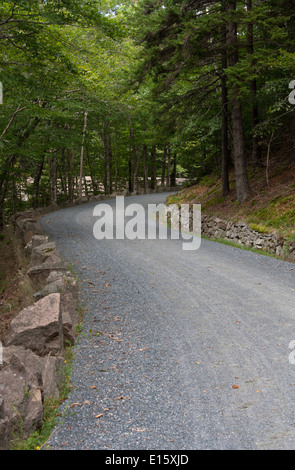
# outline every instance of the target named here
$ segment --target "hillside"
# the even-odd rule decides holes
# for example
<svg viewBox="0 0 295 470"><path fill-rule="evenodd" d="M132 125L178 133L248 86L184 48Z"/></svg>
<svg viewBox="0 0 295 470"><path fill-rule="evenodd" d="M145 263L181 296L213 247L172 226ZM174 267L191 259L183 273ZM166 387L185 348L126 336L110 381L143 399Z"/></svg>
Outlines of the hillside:
<svg viewBox="0 0 295 470"><path fill-rule="evenodd" d="M271 232L275 232L294 241L295 239L295 165L290 165L287 161L278 160L275 155L270 167L268 185L266 179L266 168L249 169L249 178L252 194L250 198L241 205L236 201L235 184L235 180L233 170L230 174L230 194L226 197L222 197L221 182L221 178L214 173L202 178L199 183L193 186L183 189L176 194L171 196L167 200L167 204L178 203L196 203L201 204L203 213L219 217L229 221L238 221L247 223L250 227L263 233Z"/></svg>

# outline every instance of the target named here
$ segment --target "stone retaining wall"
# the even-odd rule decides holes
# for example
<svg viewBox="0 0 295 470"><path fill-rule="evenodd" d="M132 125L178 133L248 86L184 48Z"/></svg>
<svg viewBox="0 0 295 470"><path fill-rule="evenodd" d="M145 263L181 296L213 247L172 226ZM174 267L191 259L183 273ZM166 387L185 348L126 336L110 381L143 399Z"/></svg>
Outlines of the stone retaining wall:
<svg viewBox="0 0 295 470"><path fill-rule="evenodd" d="M64 351L66 345L74 344L76 327L78 322L77 306L78 302L78 288L76 280L71 273L67 264L62 261L54 242L49 242L47 236L43 235L38 219L42 215L56 210L89 202L100 201L118 196L124 196L144 194L143 190L129 194L127 190L122 193L115 193L109 196L100 195L76 199L73 203L55 204L51 206L16 213L11 219L16 236L20 238L24 251L30 258L29 268L27 274L35 291L34 297L35 303L24 309L12 320L9 331L0 352L0 450L7 450L10 446L11 437L20 427L24 438L42 426L44 410L44 400L59 398L64 375ZM149 190L147 193L166 192L175 190L179 188L162 188L158 190Z"/></svg>
<svg viewBox="0 0 295 470"><path fill-rule="evenodd" d="M64 378L64 352L67 345L74 344L76 327L78 323L78 285L67 265L62 260L57 250L54 242L48 242L48 237L42 234L38 218L40 211L31 210L15 215L12 220L16 236L20 237L25 251L30 258L29 268L27 274L35 291L34 298L36 303L24 309L12 320L9 331L5 338L2 350L2 362L0 366L0 450L9 450L12 435L21 428L22 435L26 437L42 426L44 413L44 400L59 398Z"/></svg>
<svg viewBox="0 0 295 470"><path fill-rule="evenodd" d="M240 222L231 222L215 217L204 214L202 214L202 234L210 238L221 238L225 240L233 242L246 247L251 247L262 250L279 257L281 256L291 261L295 261L295 242L291 242L274 233L261 233L250 228L246 223Z"/></svg>

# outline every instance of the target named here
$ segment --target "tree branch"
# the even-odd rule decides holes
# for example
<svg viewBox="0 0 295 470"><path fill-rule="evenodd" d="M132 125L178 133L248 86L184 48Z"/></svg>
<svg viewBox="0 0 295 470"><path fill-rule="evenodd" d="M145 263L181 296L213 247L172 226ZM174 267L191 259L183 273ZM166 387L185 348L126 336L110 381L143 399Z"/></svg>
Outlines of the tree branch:
<svg viewBox="0 0 295 470"><path fill-rule="evenodd" d="M6 133L10 127L14 120L17 114L28 107L24 106L26 107L21 107L21 104L23 103L20 103L17 109L16 109L6 127L2 133L0 137L0 141L1 141L3 137Z"/></svg>

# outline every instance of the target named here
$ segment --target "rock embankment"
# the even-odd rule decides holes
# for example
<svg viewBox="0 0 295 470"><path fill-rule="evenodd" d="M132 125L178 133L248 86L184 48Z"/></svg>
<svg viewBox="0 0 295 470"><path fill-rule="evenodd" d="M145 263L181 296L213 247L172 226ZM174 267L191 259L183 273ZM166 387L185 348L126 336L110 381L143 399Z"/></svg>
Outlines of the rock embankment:
<svg viewBox="0 0 295 470"><path fill-rule="evenodd" d="M221 219L217 217L210 216L206 214L202 214L202 234L210 238L221 238L225 240L230 241L245 247L251 247L262 250L277 256L282 256L291 261L295 261L295 242L292 242L282 237L275 233L262 233L256 230L251 229L246 223L240 222L232 222Z"/></svg>
<svg viewBox="0 0 295 470"><path fill-rule="evenodd" d="M1 345L0 366L0 450L6 450L10 448L11 437L20 429L24 437L28 436L42 425L44 413L44 400L59 399L64 377L64 355L66 346L74 344L76 327L78 322L78 285L68 266L61 258L54 242L49 242L47 237L43 235L38 219L39 211L30 210L14 215L13 222L16 236L20 237L25 251L30 258L29 268L27 274L35 291L34 297L35 303L20 311L16 317L12 320L9 331Z"/></svg>

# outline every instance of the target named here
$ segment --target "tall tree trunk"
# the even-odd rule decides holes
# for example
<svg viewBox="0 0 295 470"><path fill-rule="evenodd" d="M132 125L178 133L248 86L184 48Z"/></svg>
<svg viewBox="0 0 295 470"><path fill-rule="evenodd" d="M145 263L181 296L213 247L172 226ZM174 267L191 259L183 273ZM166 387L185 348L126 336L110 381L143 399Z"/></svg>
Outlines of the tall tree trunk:
<svg viewBox="0 0 295 470"><path fill-rule="evenodd" d="M157 175L156 158L156 146L153 146L151 152L151 189L155 190L157 187L157 178L156 180Z"/></svg>
<svg viewBox="0 0 295 470"><path fill-rule="evenodd" d="M114 164L115 168L114 181L114 187L116 193L118 190L118 173L117 156L117 130L115 126L114 135Z"/></svg>
<svg viewBox="0 0 295 470"><path fill-rule="evenodd" d="M161 182L161 186L164 187L165 185L165 175L166 171L167 155L167 144L165 144L164 147L162 162L162 167Z"/></svg>
<svg viewBox="0 0 295 470"><path fill-rule="evenodd" d="M54 155L50 157L50 184L51 204L56 204L57 202L57 158L55 154Z"/></svg>
<svg viewBox="0 0 295 470"><path fill-rule="evenodd" d="M223 46L222 49L222 74L221 78L222 100L222 134L221 157L221 164L222 186L222 194L224 197L228 195L230 191L229 180L229 153L228 130L228 98L227 81L225 72L227 68L227 52L226 48L227 36L227 27L226 22L227 21L223 20L221 28L221 42ZM226 12L226 8L224 0L222 2L222 12Z"/></svg>
<svg viewBox="0 0 295 470"><path fill-rule="evenodd" d="M60 173L60 177L62 185L63 191L63 192L67 197L68 195L68 188L66 176L66 171L65 154L65 150L63 147L61 150L61 158Z"/></svg>
<svg viewBox="0 0 295 470"><path fill-rule="evenodd" d="M39 194L40 182L43 170L44 164L44 155L43 155L40 160L37 164L35 172L34 180L33 185L33 199L32 204L34 208L38 207L39 203Z"/></svg>
<svg viewBox="0 0 295 470"><path fill-rule="evenodd" d="M138 175L139 165L139 154L138 150L134 144L133 154L134 156L134 189L137 194L139 190L139 179Z"/></svg>
<svg viewBox="0 0 295 470"><path fill-rule="evenodd" d="M239 86L235 85L231 91L231 121L232 129L233 155L235 168L236 188L236 194L238 202L243 203L251 195L251 191L248 180L247 174L243 127L242 111L241 102L239 95ZM228 42L229 46L228 61L230 67L235 67L238 62L238 50L237 23L232 15L228 24ZM236 1L230 1L228 4L228 10L233 16L236 11Z"/></svg>
<svg viewBox="0 0 295 470"><path fill-rule="evenodd" d="M83 179L84 185L85 195L88 197L89 192L88 187L88 183L86 178L84 175Z"/></svg>
<svg viewBox="0 0 295 470"><path fill-rule="evenodd" d="M257 102L257 82L255 78L250 81L251 102L251 118L252 130L254 131L259 122L259 116ZM252 165L255 167L261 166L261 150L258 137L253 133L252 142ZM250 55L254 55L254 44L253 23L248 22L247 31L247 48ZM251 13L252 7L252 0L246 0L247 11Z"/></svg>
<svg viewBox="0 0 295 470"><path fill-rule="evenodd" d="M138 153L136 148L134 134L134 130L132 122L130 116L129 119L129 137L130 141L129 148L130 155L129 160L131 163L129 167L131 171L130 177L132 178L132 183L131 185L132 191L129 192L137 191L139 190L138 171L138 167L139 163L138 158Z"/></svg>
<svg viewBox="0 0 295 470"><path fill-rule="evenodd" d="M92 165L91 159L86 145L85 148L88 163L90 174L92 186L94 196L96 193L97 195L98 189L97 182L96 182L93 170Z"/></svg>
<svg viewBox="0 0 295 470"><path fill-rule="evenodd" d="M175 187L176 185L176 179L177 161L177 156L175 151L173 154L173 165L171 175L170 181L170 185L171 187Z"/></svg>
<svg viewBox="0 0 295 470"><path fill-rule="evenodd" d="M290 141L291 146L290 151L290 160L291 164L295 164L295 106L291 113L290 120L290 137L291 143ZM291 18L290 17L290 22L291 36L293 39L293 53L295 53L295 19L293 14Z"/></svg>
<svg viewBox="0 0 295 470"><path fill-rule="evenodd" d="M86 131L87 127L87 123L88 111L85 111L84 114L84 120L82 138L81 152L80 159L80 169L79 186L78 193L80 199L82 196L82 182L83 176L84 156L84 148Z"/></svg>
<svg viewBox="0 0 295 470"><path fill-rule="evenodd" d="M167 153L167 171L166 182L166 186L169 187L171 186L171 177L170 173L171 161L171 149L169 145Z"/></svg>
<svg viewBox="0 0 295 470"><path fill-rule="evenodd" d="M132 167L132 163L130 158L129 157L128 164L128 189L129 193L132 193L133 191L133 184Z"/></svg>
<svg viewBox="0 0 295 470"><path fill-rule="evenodd" d="M72 154L70 150L71 149L66 149L66 153L68 168L68 189L69 201L72 205L74 198L74 188L73 175L72 158Z"/></svg>
<svg viewBox="0 0 295 470"><path fill-rule="evenodd" d="M143 150L143 158L144 174L143 179L144 183L144 192L147 193L149 188L148 175L148 150L146 145L144 143Z"/></svg>
<svg viewBox="0 0 295 470"><path fill-rule="evenodd" d="M113 192L113 155L112 150L111 133L109 129L108 138L108 173L109 189L109 193L112 194Z"/></svg>
<svg viewBox="0 0 295 470"><path fill-rule="evenodd" d="M113 190L113 186L112 163L112 146L111 142L110 123L106 122L104 126L104 133L103 137L104 149L104 180L105 194L111 194Z"/></svg>

